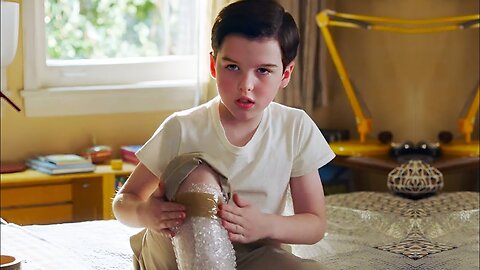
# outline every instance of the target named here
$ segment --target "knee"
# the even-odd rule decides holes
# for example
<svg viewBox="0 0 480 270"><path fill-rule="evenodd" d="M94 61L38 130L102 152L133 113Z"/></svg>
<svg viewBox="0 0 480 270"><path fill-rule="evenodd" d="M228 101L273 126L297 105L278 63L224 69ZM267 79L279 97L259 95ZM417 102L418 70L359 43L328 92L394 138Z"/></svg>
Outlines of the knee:
<svg viewBox="0 0 480 270"><path fill-rule="evenodd" d="M185 179L179 187L177 191L177 194L185 192L193 185L198 184L205 184L217 187L220 191L219 178L217 173L213 169L206 165L201 164L192 171Z"/></svg>
<svg viewBox="0 0 480 270"><path fill-rule="evenodd" d="M218 211L218 204L224 201L224 200L219 182L217 173L208 166L201 164L192 171L187 176L180 185L176 193L175 202L185 205L186 209L187 217L204 217L212 219L216 219L216 215Z"/></svg>

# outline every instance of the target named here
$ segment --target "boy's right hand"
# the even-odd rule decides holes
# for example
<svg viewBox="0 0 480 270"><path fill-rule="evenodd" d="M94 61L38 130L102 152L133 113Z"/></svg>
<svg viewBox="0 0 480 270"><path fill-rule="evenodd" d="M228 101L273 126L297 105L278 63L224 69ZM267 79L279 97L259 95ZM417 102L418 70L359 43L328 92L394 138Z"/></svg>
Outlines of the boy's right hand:
<svg viewBox="0 0 480 270"><path fill-rule="evenodd" d="M146 201L139 206L138 211L138 215L145 227L153 230L168 237L172 237L176 234L171 229L172 227L176 227L181 225L186 217L185 206L181 204L166 201L164 196L165 192L165 186L162 180L158 186L158 187Z"/></svg>

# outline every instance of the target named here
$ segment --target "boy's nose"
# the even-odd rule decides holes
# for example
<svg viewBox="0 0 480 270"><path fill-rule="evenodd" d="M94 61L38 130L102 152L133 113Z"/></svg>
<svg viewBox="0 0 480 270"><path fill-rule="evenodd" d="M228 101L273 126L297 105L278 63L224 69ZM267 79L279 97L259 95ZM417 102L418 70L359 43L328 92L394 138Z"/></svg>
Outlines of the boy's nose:
<svg viewBox="0 0 480 270"><path fill-rule="evenodd" d="M239 90L242 92L249 92L253 90L254 86L254 77L253 79L251 75L245 74L242 78L239 83Z"/></svg>

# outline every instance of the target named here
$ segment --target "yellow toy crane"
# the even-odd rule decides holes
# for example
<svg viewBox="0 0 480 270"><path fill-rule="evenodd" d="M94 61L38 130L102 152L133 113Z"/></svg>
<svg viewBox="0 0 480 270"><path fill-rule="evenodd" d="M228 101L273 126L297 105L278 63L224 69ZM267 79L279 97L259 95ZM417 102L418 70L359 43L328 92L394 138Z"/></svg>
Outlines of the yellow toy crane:
<svg viewBox="0 0 480 270"><path fill-rule="evenodd" d="M479 156L480 152L480 145L478 140L472 140L472 135L476 117L477 112L478 114L480 99L480 86L478 86L475 95L470 104L468 108L467 112L465 116L460 118L458 124L459 129L460 133L464 135L464 140L456 140L452 142L444 143L441 144L441 148L444 153L453 155L472 156Z"/></svg>
<svg viewBox="0 0 480 270"><path fill-rule="evenodd" d="M326 45L354 113L358 132L360 137L359 141L335 142L330 144L332 148L337 155L353 155L364 156L380 154L386 154L389 149L388 145L379 143L378 141L367 141L367 135L372 131L372 119L366 116L360 104L341 58L335 45L328 26L354 28L368 30L384 31L401 33L406 34L418 34L460 30L480 27L480 14L462 16L415 20L368 16L340 13L330 10L324 10L316 15L317 24L320 29ZM465 135L466 143L471 145L471 134L473 130L473 124L478 106L478 90L477 95L466 117L460 120L460 131ZM476 146L478 156L478 142Z"/></svg>
<svg viewBox="0 0 480 270"><path fill-rule="evenodd" d="M465 117L460 119L459 122L459 128L460 132L464 134L466 143L470 143L472 142L471 137L473 130L476 114L478 112L479 100L480 85L477 89L475 96L473 99L466 116Z"/></svg>

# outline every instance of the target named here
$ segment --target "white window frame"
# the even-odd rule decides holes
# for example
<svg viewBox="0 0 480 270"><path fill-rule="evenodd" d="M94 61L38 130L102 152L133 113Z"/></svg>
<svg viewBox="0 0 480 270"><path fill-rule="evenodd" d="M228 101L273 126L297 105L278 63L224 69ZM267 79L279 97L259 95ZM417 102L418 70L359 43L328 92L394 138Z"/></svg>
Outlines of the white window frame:
<svg viewBox="0 0 480 270"><path fill-rule="evenodd" d="M56 65L54 60L48 67L46 63L44 9L44 0L23 0L24 70L24 89L22 93L26 117L33 117L84 115L139 112L169 111L178 110L189 108L198 104L200 95L200 84L198 68L199 56L169 56L152 59L148 63L142 62L138 59L132 59L127 63L118 64L114 61L98 63L92 66L86 64L81 60L71 62L75 65ZM204 1L195 1L198 5L198 16L204 16L206 10L199 10L205 6ZM202 27L197 23L197 27Z"/></svg>

